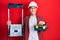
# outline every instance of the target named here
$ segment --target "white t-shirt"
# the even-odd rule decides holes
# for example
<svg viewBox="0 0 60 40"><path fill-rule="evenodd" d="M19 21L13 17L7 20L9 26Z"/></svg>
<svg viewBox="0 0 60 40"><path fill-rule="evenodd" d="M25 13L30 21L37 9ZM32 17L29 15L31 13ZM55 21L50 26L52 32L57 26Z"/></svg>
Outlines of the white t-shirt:
<svg viewBox="0 0 60 40"><path fill-rule="evenodd" d="M34 25L38 24L37 23L37 19L36 16L30 16L29 23L29 36L28 40L39 40L38 36L38 32L34 30Z"/></svg>

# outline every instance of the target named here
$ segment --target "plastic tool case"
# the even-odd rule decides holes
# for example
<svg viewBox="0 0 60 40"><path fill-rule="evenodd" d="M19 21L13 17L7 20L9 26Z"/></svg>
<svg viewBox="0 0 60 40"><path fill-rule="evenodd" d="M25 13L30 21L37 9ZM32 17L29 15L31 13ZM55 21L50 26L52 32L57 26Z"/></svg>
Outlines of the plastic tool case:
<svg viewBox="0 0 60 40"><path fill-rule="evenodd" d="M22 20L21 18L22 22L21 24L8 24L8 37L12 37L23 36L22 32L23 24L23 4L13 4L9 3L8 6L8 22L10 19L10 8L22 8ZM9 40L9 39L8 38L8 40Z"/></svg>

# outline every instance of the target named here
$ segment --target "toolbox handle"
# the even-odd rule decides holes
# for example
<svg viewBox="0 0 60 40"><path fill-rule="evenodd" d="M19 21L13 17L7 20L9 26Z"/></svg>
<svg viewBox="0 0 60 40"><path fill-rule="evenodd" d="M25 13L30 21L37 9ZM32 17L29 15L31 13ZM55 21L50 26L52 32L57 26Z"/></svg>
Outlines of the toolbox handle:
<svg viewBox="0 0 60 40"><path fill-rule="evenodd" d="M9 3L8 6L9 10L11 8L23 8L23 4L17 4Z"/></svg>

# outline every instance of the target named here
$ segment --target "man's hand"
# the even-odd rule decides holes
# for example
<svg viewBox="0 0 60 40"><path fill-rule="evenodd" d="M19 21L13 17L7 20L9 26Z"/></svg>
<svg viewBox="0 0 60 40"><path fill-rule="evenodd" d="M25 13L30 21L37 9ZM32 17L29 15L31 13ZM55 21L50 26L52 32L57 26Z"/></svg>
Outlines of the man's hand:
<svg viewBox="0 0 60 40"><path fill-rule="evenodd" d="M45 21L39 21L38 25L42 25L45 24Z"/></svg>
<svg viewBox="0 0 60 40"><path fill-rule="evenodd" d="M7 25L11 24L11 21L7 21Z"/></svg>

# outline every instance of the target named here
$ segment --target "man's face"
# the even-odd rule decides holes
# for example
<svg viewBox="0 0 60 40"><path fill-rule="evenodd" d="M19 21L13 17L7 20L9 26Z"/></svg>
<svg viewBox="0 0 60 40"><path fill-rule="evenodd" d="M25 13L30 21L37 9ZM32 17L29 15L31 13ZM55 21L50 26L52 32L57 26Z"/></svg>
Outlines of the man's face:
<svg viewBox="0 0 60 40"><path fill-rule="evenodd" d="M29 8L31 13L32 14L36 14L37 8L38 7L33 6Z"/></svg>

